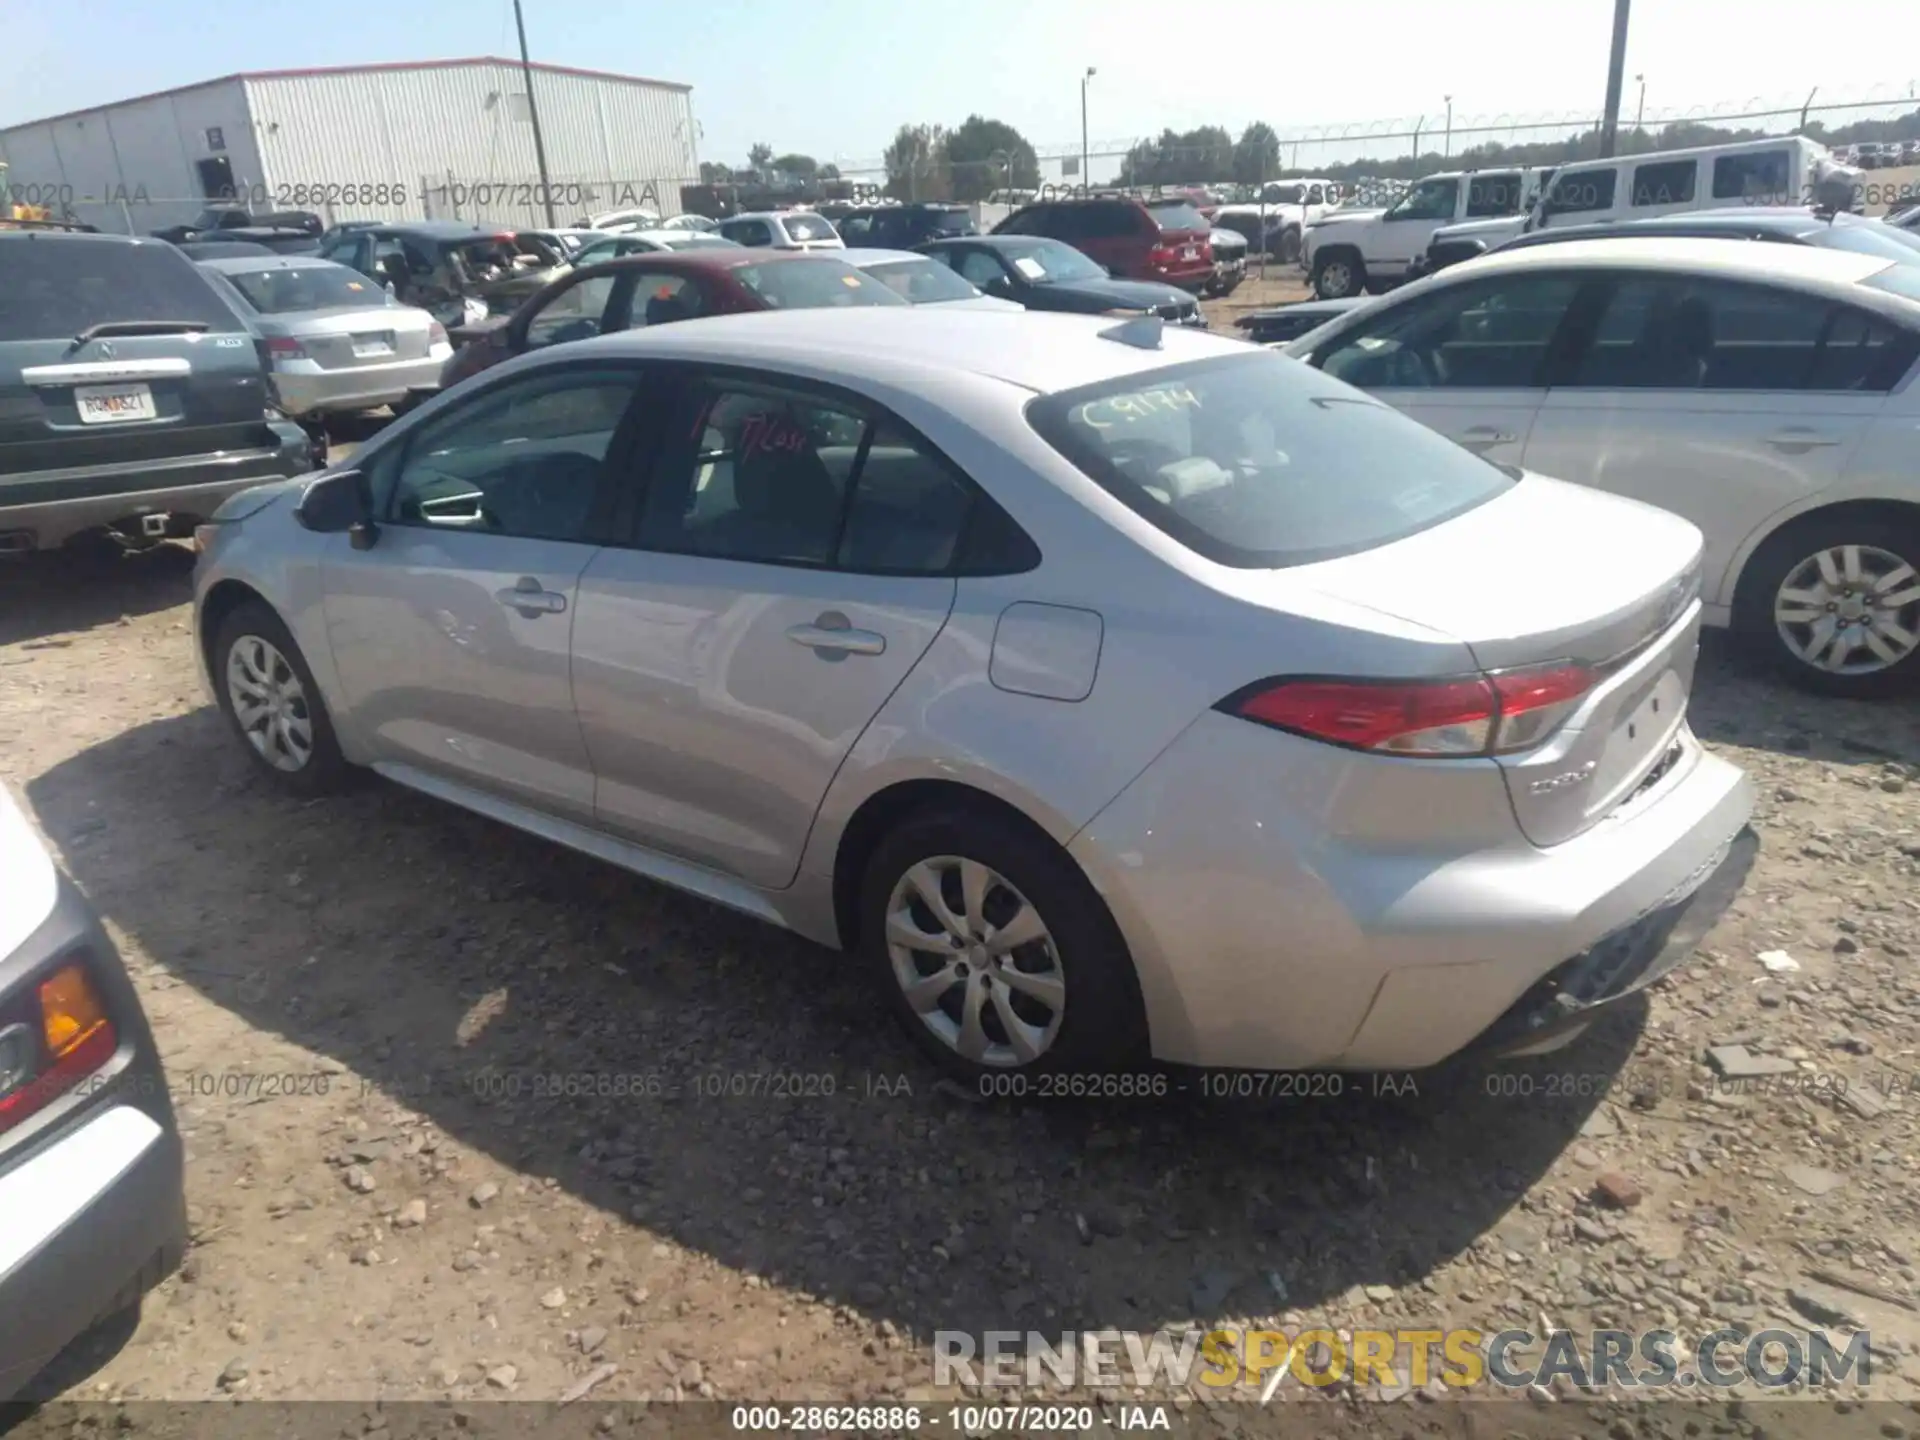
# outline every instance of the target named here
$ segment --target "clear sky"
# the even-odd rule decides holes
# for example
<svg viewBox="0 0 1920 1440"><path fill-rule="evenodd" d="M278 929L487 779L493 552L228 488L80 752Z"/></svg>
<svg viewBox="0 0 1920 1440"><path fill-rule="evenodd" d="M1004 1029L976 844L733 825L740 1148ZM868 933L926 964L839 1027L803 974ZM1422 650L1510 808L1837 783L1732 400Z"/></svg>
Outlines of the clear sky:
<svg viewBox="0 0 1920 1440"><path fill-rule="evenodd" d="M740 164L753 141L847 163L877 159L901 122L956 123L975 111L1011 122L1042 150L1080 140L1080 75L1093 65L1088 122L1096 152L1163 129L1266 120L1285 137L1332 125L1422 117L1430 132L1440 128L1449 94L1458 128L1505 117L1599 112L1604 95L1613 0L1368 0L1361 4L1282 4L1275 0L960 0L523 0L534 59L682 81L693 86L702 158ZM515 53L510 0L404 0L347 11L310 0L0 0L0 126L244 70ZM1920 7L1911 0L1796 0L1768 7L1723 0L1640 0L1633 13L1623 111L1631 120L1644 74L1648 119L1700 106L1797 105L1817 85L1821 100L1887 97L1920 91ZM1308 147L1298 160L1342 158L1330 147Z"/></svg>

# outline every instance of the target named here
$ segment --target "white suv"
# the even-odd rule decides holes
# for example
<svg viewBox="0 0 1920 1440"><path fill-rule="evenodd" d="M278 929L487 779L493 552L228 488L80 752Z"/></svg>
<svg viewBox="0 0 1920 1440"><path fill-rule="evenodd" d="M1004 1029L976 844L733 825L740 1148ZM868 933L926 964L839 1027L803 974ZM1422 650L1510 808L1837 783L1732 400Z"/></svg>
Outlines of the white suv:
<svg viewBox="0 0 1920 1440"><path fill-rule="evenodd" d="M1408 278L1438 228L1462 219L1523 216L1552 170L1516 168L1499 170L1448 172L1428 176L1413 185L1396 203L1384 209L1339 210L1306 224L1302 257L1317 297L1330 300L1383 290Z"/></svg>

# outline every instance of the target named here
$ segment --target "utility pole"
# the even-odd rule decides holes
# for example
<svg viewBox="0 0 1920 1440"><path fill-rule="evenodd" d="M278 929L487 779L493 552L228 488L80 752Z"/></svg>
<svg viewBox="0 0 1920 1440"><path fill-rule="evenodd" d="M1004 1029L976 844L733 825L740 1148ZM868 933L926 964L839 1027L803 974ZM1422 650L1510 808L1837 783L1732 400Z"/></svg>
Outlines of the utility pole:
<svg viewBox="0 0 1920 1440"><path fill-rule="evenodd" d="M544 211L548 228L556 228L557 224L542 133L534 93L531 67L520 0L514 0L514 13L520 50L522 70L535 149Z"/></svg>
<svg viewBox="0 0 1920 1440"><path fill-rule="evenodd" d="M1638 85L1638 100L1636 114L1636 131L1643 129L1645 96L1646 90L1644 74L1638 74L1634 77Z"/></svg>
<svg viewBox="0 0 1920 1440"><path fill-rule="evenodd" d="M1090 66L1086 70L1081 82L1082 116L1082 160L1081 177L1083 193L1090 192L1090 163L1087 110L1088 85L1097 72L1095 67Z"/></svg>
<svg viewBox="0 0 1920 1440"><path fill-rule="evenodd" d="M1446 105L1445 139L1443 146L1443 157L1450 157L1451 122L1452 108L1452 97L1449 93L1444 98Z"/></svg>
<svg viewBox="0 0 1920 1440"><path fill-rule="evenodd" d="M1624 73L1624 62L1628 29L1630 0L1615 0L1614 23L1604 111L1600 137L1600 158L1612 158L1616 152L1618 121Z"/></svg>

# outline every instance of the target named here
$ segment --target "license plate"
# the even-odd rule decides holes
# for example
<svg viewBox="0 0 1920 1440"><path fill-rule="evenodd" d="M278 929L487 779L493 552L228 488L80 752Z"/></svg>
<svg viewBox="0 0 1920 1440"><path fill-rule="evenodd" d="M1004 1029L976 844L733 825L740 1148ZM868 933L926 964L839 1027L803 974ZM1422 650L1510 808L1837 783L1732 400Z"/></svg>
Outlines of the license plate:
<svg viewBox="0 0 1920 1440"><path fill-rule="evenodd" d="M77 386L74 395L80 421L87 424L107 424L157 419L157 412L149 385L141 383L111 386Z"/></svg>
<svg viewBox="0 0 1920 1440"><path fill-rule="evenodd" d="M353 351L355 358L375 358L393 355L393 344L385 338L376 338L357 339L353 340Z"/></svg>
<svg viewBox="0 0 1920 1440"><path fill-rule="evenodd" d="M1186 260L1194 260L1198 258L1199 251L1197 246L1185 246L1182 252L1182 258Z"/></svg>

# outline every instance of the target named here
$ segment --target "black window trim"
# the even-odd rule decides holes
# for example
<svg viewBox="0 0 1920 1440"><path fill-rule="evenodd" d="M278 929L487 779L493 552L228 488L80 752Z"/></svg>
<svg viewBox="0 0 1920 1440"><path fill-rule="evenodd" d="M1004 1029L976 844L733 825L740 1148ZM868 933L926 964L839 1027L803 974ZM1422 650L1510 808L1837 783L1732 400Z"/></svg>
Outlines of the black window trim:
<svg viewBox="0 0 1920 1440"><path fill-rule="evenodd" d="M392 478L384 493L373 493L379 524L445 534L444 528L414 523L398 515L398 482L421 435L474 410L510 388L585 373L632 375L635 392L616 426L603 459L603 475L590 512L586 535L573 541L475 531L463 532L507 540L537 539L545 543L570 543L602 548L613 543L626 496L641 486L617 484L621 474L641 474L651 464L659 430L657 410L642 402L642 389L661 368L644 360L616 358L577 358L515 371L486 380L452 406L432 413L422 413L418 420L367 446L366 452L357 452L348 468L361 471L372 485L376 466L392 464Z"/></svg>
<svg viewBox="0 0 1920 1440"><path fill-rule="evenodd" d="M981 578L1027 573L1041 564L1040 547L1005 509L918 428L881 403L847 387L809 377L733 363L686 360L662 362L649 367L662 378L668 396L659 409L659 420L677 423L685 416L688 393L701 381L790 394L841 410L864 423L860 450L847 478L830 561L820 562L785 559L747 559L641 542L640 530L645 500L657 481L667 452L659 441L670 428L663 422L652 427L655 439L637 483L628 486L620 522L605 543L608 547L645 553L682 555L719 564L761 565L854 576L941 579ZM962 487L968 505L950 562L941 569L854 567L839 563L838 556L873 434L882 424L895 428ZM1025 539L1031 559L1017 569L968 566L968 551L981 527L981 516L994 510Z"/></svg>
<svg viewBox="0 0 1920 1440"><path fill-rule="evenodd" d="M1662 205L1692 204L1697 202L1700 161L1700 157L1684 160L1663 160L1650 157L1634 166L1629 180L1626 210L1650 208ZM1686 195L1678 199L1641 201L1638 197L1641 190L1641 177L1645 172L1669 169L1676 170L1683 166L1690 167L1693 182Z"/></svg>

